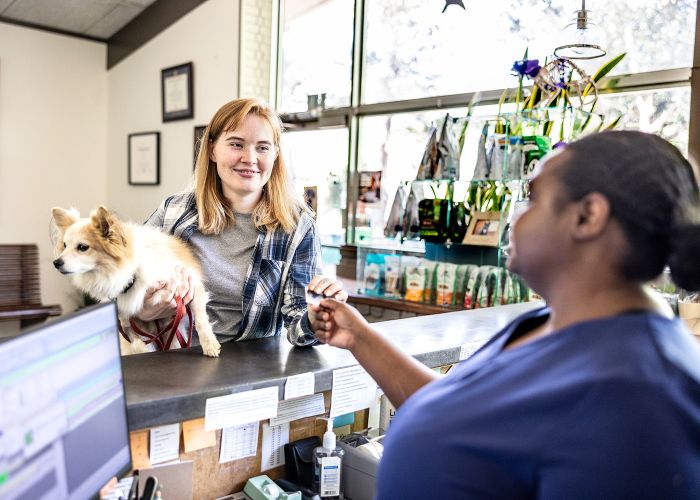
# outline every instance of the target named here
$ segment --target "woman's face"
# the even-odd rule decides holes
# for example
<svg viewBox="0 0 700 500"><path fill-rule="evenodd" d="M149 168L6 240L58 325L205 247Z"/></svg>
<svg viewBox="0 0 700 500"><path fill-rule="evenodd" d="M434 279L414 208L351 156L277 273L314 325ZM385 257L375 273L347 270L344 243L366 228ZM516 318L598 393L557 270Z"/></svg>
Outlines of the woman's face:
<svg viewBox="0 0 700 500"><path fill-rule="evenodd" d="M215 142L210 153L210 159L217 164L217 172L221 181L224 196L229 200L234 201L246 199L256 195L260 198L263 188L270 177L277 154L272 127L265 119L256 115L248 115L235 130L224 131Z"/></svg>
<svg viewBox="0 0 700 500"><path fill-rule="evenodd" d="M532 288L541 293L556 274L565 270L569 251L569 244L567 224L570 219L566 213L570 204L562 203L564 187L559 178L557 171L566 156L562 154L555 154L541 163L539 171L531 181L530 190L530 198L527 204L527 208L516 217L513 221L509 242L507 267L512 271L520 275Z"/></svg>

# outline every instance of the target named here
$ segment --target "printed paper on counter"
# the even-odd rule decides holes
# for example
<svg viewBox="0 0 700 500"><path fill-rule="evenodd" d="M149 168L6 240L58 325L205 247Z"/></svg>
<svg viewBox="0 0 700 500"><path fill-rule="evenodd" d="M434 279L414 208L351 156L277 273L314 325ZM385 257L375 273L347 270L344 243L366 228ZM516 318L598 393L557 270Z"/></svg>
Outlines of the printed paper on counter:
<svg viewBox="0 0 700 500"><path fill-rule="evenodd" d="M236 426L223 428L222 431L220 455L219 463L224 463L239 459L256 455L257 451L259 422L254 422Z"/></svg>
<svg viewBox="0 0 700 500"><path fill-rule="evenodd" d="M469 358L485 344L489 339L487 338L482 338L464 344L460 346L459 360L462 361Z"/></svg>
<svg viewBox="0 0 700 500"><path fill-rule="evenodd" d="M279 425L273 426L263 423L262 451L261 468L261 472L277 467L285 465L284 445L289 443L289 438L290 424L286 423Z"/></svg>
<svg viewBox="0 0 700 500"><path fill-rule="evenodd" d="M180 423L151 428L150 433L150 461L151 465L159 463L179 459Z"/></svg>
<svg viewBox="0 0 700 500"><path fill-rule="evenodd" d="M377 384L371 377L360 365L336 370L333 371L333 379L331 401L330 417L334 417L348 413L368 408L374 403L377 389Z"/></svg>
<svg viewBox="0 0 700 500"><path fill-rule="evenodd" d="M262 420L277 416L278 398L278 386L242 392L224 396L207 399L205 409L205 430L209 431L227 427L231 427Z"/></svg>
<svg viewBox="0 0 700 500"><path fill-rule="evenodd" d="M324 398L322 393L319 393L279 402L277 418L270 418L270 425L274 426L295 420L325 413Z"/></svg>
<svg viewBox="0 0 700 500"><path fill-rule="evenodd" d="M309 372L288 377L285 386L284 398L285 400L299 397L314 394L314 390L315 378L313 372Z"/></svg>

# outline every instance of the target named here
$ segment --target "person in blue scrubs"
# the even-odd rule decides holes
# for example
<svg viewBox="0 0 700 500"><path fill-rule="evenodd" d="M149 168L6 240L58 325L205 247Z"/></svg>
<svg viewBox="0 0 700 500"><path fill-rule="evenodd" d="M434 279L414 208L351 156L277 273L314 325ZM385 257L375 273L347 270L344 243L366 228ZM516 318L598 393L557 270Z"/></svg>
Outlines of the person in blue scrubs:
<svg viewBox="0 0 700 500"><path fill-rule="evenodd" d="M350 350L399 410L385 439L385 449L378 473L377 499L700 499L700 345L684 325L645 285L669 266L675 283L688 290L700 290L700 208L697 182L690 164L674 146L655 135L623 130L587 136L546 157L532 182L528 208L514 221L507 265L546 300L547 306L522 315L496 335L474 355L441 377L386 342L352 307L332 300L322 300L315 331L319 341Z"/></svg>

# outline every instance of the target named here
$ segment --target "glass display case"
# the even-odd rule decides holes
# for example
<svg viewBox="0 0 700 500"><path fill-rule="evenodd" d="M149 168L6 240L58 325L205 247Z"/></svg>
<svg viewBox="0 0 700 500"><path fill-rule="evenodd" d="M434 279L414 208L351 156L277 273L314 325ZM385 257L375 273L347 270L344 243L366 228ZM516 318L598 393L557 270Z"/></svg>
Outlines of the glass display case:
<svg viewBox="0 0 700 500"><path fill-rule="evenodd" d="M357 263L356 276L358 293L366 296L439 306L452 310L480 308L531 300L532 294L519 277L505 268L510 223L515 215L527 205L528 181L536 164L553 146L551 136L571 140L587 129L596 131L602 122L601 117L574 109L551 109L535 109L490 117L481 117L469 123L448 117L434 128L444 132L445 122L450 118L462 133L456 140L465 145L459 153L459 162L467 168L450 167L446 146L438 141L427 146L416 176L421 178L399 182L392 204L374 205L375 212L383 214L382 238L376 226L367 230L356 228ZM434 171L451 173L449 177L434 178L426 166L426 159L436 151L443 151L442 164ZM359 202L357 222L372 223L372 217L362 218L367 209ZM467 124L472 130L472 138L466 137Z"/></svg>

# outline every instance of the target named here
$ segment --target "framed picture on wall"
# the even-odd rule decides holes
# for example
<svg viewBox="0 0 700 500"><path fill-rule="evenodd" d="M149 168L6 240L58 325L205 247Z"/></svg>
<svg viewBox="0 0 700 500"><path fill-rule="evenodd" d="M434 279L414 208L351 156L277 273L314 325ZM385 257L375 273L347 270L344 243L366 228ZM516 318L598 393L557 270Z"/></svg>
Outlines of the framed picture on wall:
<svg viewBox="0 0 700 500"><path fill-rule="evenodd" d="M128 135L128 181L130 185L159 185L159 132L142 132Z"/></svg>
<svg viewBox="0 0 700 500"><path fill-rule="evenodd" d="M164 69L161 72L162 108L162 118L163 122L192 118L194 114L193 105L193 64L191 62Z"/></svg>
<svg viewBox="0 0 700 500"><path fill-rule="evenodd" d="M199 151L201 144L202 138L206 129L206 125L200 126L194 126L194 138L193 147L194 155L193 168L197 167L196 166Z"/></svg>
<svg viewBox="0 0 700 500"><path fill-rule="evenodd" d="M497 211L491 212L475 212L472 216L466 233L462 243L466 244L498 247L501 234L501 213Z"/></svg>

